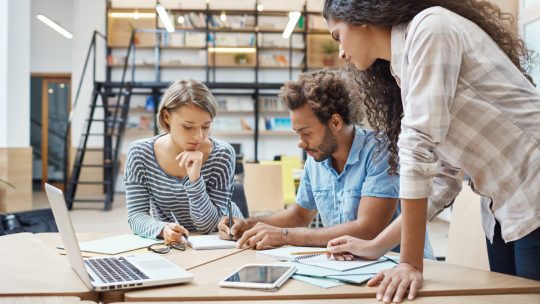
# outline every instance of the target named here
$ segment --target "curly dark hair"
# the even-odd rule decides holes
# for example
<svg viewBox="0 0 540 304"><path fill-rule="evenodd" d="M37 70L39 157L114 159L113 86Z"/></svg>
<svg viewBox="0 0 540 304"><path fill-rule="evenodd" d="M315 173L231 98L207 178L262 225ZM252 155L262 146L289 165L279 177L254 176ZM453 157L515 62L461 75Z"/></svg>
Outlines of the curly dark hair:
<svg viewBox="0 0 540 304"><path fill-rule="evenodd" d="M413 1L391 0L326 0L324 4L323 13L324 18L328 20L337 20L352 24L368 24L389 27L411 21L418 13L430 7L441 6L472 21L485 31L498 45L506 54L514 64L532 83L532 79L528 73L533 61L533 53L528 50L511 26L515 19L510 14L501 12L499 7L487 1L477 0L417 0ZM367 119L371 126L379 135L379 148L383 147L382 134L385 134L390 155L389 160L390 168L388 173L397 174L398 170L398 150L397 143L401 127L401 120L403 116L403 110L400 89L390 71L390 63L385 60L377 59L371 67L364 71L359 71L351 67L347 68L356 72L355 79L360 86L360 91L364 97Z"/></svg>
<svg viewBox="0 0 540 304"><path fill-rule="evenodd" d="M356 102L358 98L358 90L351 79L347 71L321 70L320 71L308 72L300 74L298 80L286 82L282 87L279 95L280 99L284 101L289 110L295 110L307 104L312 110L320 122L325 124L331 119L332 115L336 113L341 116L345 124L355 124L360 122L362 117L358 108L353 106L353 102Z"/></svg>

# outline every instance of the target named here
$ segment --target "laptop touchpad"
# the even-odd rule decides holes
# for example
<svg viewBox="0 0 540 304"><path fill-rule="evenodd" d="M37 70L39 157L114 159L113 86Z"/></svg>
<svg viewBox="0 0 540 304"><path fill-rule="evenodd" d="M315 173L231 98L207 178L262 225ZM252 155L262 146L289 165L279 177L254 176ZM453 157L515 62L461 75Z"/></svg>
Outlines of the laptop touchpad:
<svg viewBox="0 0 540 304"><path fill-rule="evenodd" d="M163 260L159 260L155 259L157 260L153 260L137 261L140 266L140 267L147 271L159 270L163 270L169 268L175 268L176 266L167 261Z"/></svg>

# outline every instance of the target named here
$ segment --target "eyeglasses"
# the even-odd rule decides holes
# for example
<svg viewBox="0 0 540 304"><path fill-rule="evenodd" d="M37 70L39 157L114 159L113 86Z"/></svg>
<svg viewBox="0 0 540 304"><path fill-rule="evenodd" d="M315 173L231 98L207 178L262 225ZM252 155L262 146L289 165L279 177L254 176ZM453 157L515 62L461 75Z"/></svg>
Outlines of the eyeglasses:
<svg viewBox="0 0 540 304"><path fill-rule="evenodd" d="M160 254L165 254L169 253L171 249L177 249L175 250L185 251L186 248L184 243L174 241L168 244L164 243L158 243L151 245L147 247L147 250L150 251Z"/></svg>

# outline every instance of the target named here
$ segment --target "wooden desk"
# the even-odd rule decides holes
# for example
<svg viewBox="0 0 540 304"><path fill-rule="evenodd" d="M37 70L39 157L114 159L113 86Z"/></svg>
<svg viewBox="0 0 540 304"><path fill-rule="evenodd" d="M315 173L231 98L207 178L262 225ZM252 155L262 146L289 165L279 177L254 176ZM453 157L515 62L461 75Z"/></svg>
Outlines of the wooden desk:
<svg viewBox="0 0 540 304"><path fill-rule="evenodd" d="M237 253L243 251L238 249L230 249L208 250L200 251L194 250L190 247L188 245L185 251L173 250L163 256L179 266L187 270L190 270L196 267L210 263ZM57 246L62 245L62 241L59 233L41 233L35 235L50 247L57 252L62 252L62 250L58 250ZM106 303L124 300L124 291L107 291L101 293L101 300ZM101 238L110 237L116 235L112 233L77 233L77 238L79 242L89 241ZM145 248L137 250L131 251L128 253L145 253L149 252ZM103 255L88 253L82 253L89 256L105 256ZM63 258L67 261L67 257Z"/></svg>
<svg viewBox="0 0 540 304"><path fill-rule="evenodd" d="M403 303L427 304L434 304L432 303L443 304L506 304L510 303L521 304L533 304L540 303L540 294L511 294L509 295L486 295L464 296L450 296L428 297L419 297L412 301L405 300ZM258 301L259 304L326 304L330 303L335 304L357 304L380 303L375 299L333 299L330 301L327 299L322 299L320 300L266 300ZM230 301L190 301L186 302L182 302L182 304L221 304L230 303ZM235 304L249 304L254 303L251 301L235 301ZM136 302L139 304L153 304L157 302ZM162 304L173 304L179 302L158 302ZM111 304L121 304L119 302Z"/></svg>
<svg viewBox="0 0 540 304"><path fill-rule="evenodd" d="M276 261L270 258L257 257L254 251L248 250L191 270L195 277L193 282L187 284L167 287L155 288L126 292L124 301L171 301L262 300L330 299L347 298L374 298L377 288L368 288L365 284L360 286L347 285L326 289L310 285L294 280L289 280L277 292L272 292L227 288L220 288L217 283L245 263L267 263ZM425 261L424 286L418 296L476 295L497 294L540 293L540 282L531 280L438 262L432 261Z"/></svg>
<svg viewBox="0 0 540 304"><path fill-rule="evenodd" d="M0 297L0 304L33 304L37 303L44 304L98 304L93 301L86 301L82 300L78 297L44 297L38 296L36 297Z"/></svg>
<svg viewBox="0 0 540 304"><path fill-rule="evenodd" d="M89 290L83 283L71 267L67 259L59 255L48 247L34 235L29 233L18 233L20 234L10 235L0 237L0 267L1 271L0 282L0 297L15 296L75 296L87 300L98 301L98 293Z"/></svg>
<svg viewBox="0 0 540 304"><path fill-rule="evenodd" d="M228 256L243 251L239 249L227 249L211 250L197 251L187 246L186 251L181 251L173 249L168 254L164 254L163 256L179 266L187 270L215 261ZM62 252L55 247L63 245L59 233L40 233L35 235L55 251ZM77 238L79 242L89 241L117 235L112 233L77 233ZM136 253L149 253L147 249L143 248L143 249L136 250L120 254L121 255ZM89 254L83 252L83 255L94 256L106 256L103 255L88 253Z"/></svg>

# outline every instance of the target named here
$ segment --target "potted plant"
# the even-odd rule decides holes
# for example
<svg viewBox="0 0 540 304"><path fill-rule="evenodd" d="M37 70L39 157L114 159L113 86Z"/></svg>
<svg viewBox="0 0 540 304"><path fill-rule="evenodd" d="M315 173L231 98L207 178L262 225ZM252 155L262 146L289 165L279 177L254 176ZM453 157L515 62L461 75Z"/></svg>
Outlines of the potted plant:
<svg viewBox="0 0 540 304"><path fill-rule="evenodd" d="M326 66L334 66L335 64L336 55L339 50L338 45L334 42L330 40L322 44L323 53L324 53L323 61L323 65Z"/></svg>
<svg viewBox="0 0 540 304"><path fill-rule="evenodd" d="M234 55L234 61L236 64L243 65L247 63L248 59L248 57L246 53L238 53Z"/></svg>

